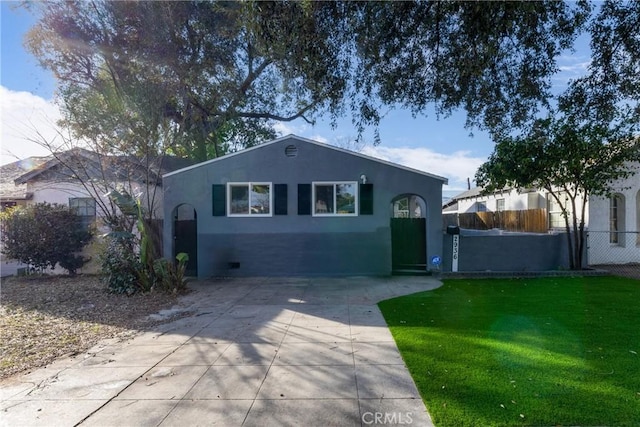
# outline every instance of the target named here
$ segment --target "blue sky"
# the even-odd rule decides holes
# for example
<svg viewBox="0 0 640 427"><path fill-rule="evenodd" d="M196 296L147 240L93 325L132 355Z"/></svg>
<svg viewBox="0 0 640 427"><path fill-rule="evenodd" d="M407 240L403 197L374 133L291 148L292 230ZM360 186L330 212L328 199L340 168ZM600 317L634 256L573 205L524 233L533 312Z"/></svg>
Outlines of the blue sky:
<svg viewBox="0 0 640 427"><path fill-rule="evenodd" d="M291 133L324 142L358 150L370 155L449 178L449 185L444 187L445 194L454 194L466 189L466 177L472 179L478 166L484 162L492 151L493 143L486 133L476 130L471 131L464 128L465 112L458 112L449 118L437 120L433 113L426 117L413 118L408 111L397 109L388 111L379 127L382 144L376 147L369 144L358 147L348 144L357 134L348 117L341 121L336 129L332 129L327 121L319 120L315 126L299 121L278 124L277 129L282 135ZM47 155L46 150L27 140L38 133L49 139L54 138L57 131L54 123L59 117L59 112L53 103L55 80L51 74L41 69L35 60L23 47L23 37L34 22L33 18L27 11L11 8L16 3L2 0L0 15L1 20L0 123L2 136L0 154L0 164L35 155ZM569 53L559 59L562 71L553 82L562 88L568 78L583 74L589 61L589 56L582 53Z"/></svg>

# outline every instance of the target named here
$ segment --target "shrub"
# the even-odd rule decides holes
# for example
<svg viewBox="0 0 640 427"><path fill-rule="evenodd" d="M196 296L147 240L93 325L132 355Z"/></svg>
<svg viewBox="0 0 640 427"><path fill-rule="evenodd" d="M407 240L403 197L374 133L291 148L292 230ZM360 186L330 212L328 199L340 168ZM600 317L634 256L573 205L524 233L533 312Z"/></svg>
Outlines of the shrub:
<svg viewBox="0 0 640 427"><path fill-rule="evenodd" d="M119 294L126 294L130 295L140 291L144 291L138 279L139 273L143 268L133 249L133 239L125 237L107 237L108 241L105 251L101 256L101 264L104 280L111 292Z"/></svg>
<svg viewBox="0 0 640 427"><path fill-rule="evenodd" d="M72 275L90 259L77 255L92 238L92 233L83 228L77 215L66 206L58 204L39 203L23 207L16 207L0 214L2 234L1 238L3 245L2 252L10 258L32 266L39 270L44 270L48 267L52 269L58 264Z"/></svg>
<svg viewBox="0 0 640 427"><path fill-rule="evenodd" d="M176 256L177 264L165 259L159 258L159 250L160 234L156 223L146 218L139 200L135 199L125 192L114 190L108 194L111 199L125 215L135 219L139 237L128 231L114 230L107 235L110 243L103 257L102 267L108 286L112 292L132 294L138 292L147 292L154 289L175 293L186 288L184 274L189 256L185 253L181 253Z"/></svg>
<svg viewBox="0 0 640 427"><path fill-rule="evenodd" d="M156 286L166 292L171 292L176 293L186 289L186 282L185 275L186 265L189 259L188 254L184 253L179 253L176 257L177 263L172 263L171 261L164 258L156 260L154 264L154 271L156 279Z"/></svg>
<svg viewBox="0 0 640 427"><path fill-rule="evenodd" d="M125 237L112 235L107 237L108 245L101 257L104 280L111 292L130 295L141 292L148 292L155 289L160 291L176 293L186 289L185 272L188 257L187 253L181 253L176 256L177 264L165 259L154 259L151 269L147 263L142 263L140 258L136 253L136 245L134 236Z"/></svg>

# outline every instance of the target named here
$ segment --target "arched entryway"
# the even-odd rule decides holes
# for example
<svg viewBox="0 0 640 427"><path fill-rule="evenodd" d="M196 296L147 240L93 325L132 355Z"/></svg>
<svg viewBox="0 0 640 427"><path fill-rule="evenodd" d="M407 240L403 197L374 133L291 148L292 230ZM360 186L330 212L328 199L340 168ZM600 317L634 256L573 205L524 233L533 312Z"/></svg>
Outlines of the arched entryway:
<svg viewBox="0 0 640 427"><path fill-rule="evenodd" d="M174 260L177 253L186 252L189 256L185 274L188 276L197 276L197 213L193 206L186 204L182 204L175 208L173 217L174 225L174 249L173 254Z"/></svg>
<svg viewBox="0 0 640 427"><path fill-rule="evenodd" d="M425 272L427 267L426 258L426 201L421 197L414 194L404 194L394 198L391 203L391 222L392 254L392 269L393 273L414 272Z"/></svg>

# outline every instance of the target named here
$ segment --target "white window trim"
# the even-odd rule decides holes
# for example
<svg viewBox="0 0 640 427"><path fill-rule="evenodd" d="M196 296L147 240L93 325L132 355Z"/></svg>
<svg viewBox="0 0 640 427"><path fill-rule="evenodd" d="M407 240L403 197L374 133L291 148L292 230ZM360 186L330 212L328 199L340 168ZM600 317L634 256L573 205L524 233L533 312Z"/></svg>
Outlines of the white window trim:
<svg viewBox="0 0 640 427"><path fill-rule="evenodd" d="M273 215L274 201L273 186L271 182L228 182L226 185L226 193L227 215L229 217L249 217L253 218L258 217L272 217ZM269 214L251 213L251 187L255 185L265 185L269 187ZM235 186L248 186L249 190L249 213L237 214L232 213L231 206L231 199L232 195L231 188Z"/></svg>
<svg viewBox="0 0 640 427"><path fill-rule="evenodd" d="M357 217L359 214L359 186L357 181L316 181L312 183L312 216L317 217ZM334 185L334 195L333 205L335 209L337 206L336 200L337 196L337 192L335 190L335 185L350 184L354 185L355 189L354 209L354 213L320 213L316 213L316 185Z"/></svg>

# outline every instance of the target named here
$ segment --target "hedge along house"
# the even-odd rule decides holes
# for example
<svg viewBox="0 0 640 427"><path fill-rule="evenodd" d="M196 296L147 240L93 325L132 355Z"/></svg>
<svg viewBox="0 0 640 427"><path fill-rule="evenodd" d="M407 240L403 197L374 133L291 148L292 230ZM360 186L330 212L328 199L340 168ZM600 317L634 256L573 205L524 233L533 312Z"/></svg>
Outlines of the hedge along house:
<svg viewBox="0 0 640 427"><path fill-rule="evenodd" d="M427 270L430 257L442 254L442 219L441 215L442 185L448 181L444 178L296 136L289 135L252 148L198 164L164 175L163 180L165 219L163 233L165 257L173 257L181 251L190 254L188 273L199 277L226 276L389 275L394 270Z"/></svg>

